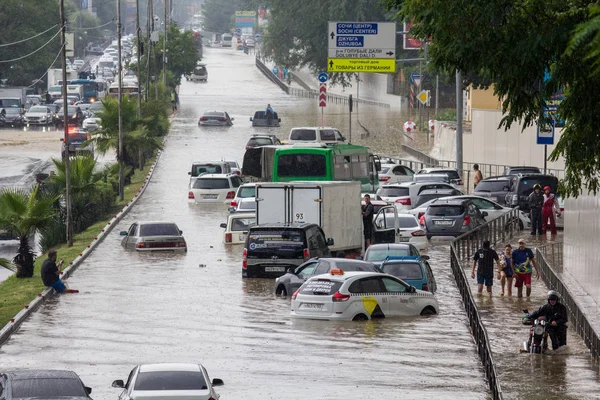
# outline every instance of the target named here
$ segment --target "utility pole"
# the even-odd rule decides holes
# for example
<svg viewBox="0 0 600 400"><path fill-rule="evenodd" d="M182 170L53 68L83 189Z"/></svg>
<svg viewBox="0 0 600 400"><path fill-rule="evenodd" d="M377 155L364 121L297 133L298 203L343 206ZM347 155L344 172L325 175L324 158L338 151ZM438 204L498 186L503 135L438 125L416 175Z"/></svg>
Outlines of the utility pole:
<svg viewBox="0 0 600 400"><path fill-rule="evenodd" d="M151 38L150 38L152 30L154 16L152 10L152 4L153 0L148 0L147 11L147 38L146 51L147 55L146 74L146 81L145 88L146 88L144 96L145 96L145 101L148 101L149 97L149 90L150 68L151 42Z"/></svg>
<svg viewBox="0 0 600 400"><path fill-rule="evenodd" d="M167 31L168 30L167 25L168 25L167 20L167 4L168 0L163 0L164 4L164 19L163 23L164 27L163 48L163 84L166 89L167 84L166 67L166 57L167 57L166 53Z"/></svg>
<svg viewBox="0 0 600 400"><path fill-rule="evenodd" d="M137 74L139 82L141 83L141 57L140 52L142 47L141 44L141 32L139 14L139 7L140 3L139 0L136 0L136 21L137 43ZM139 119L141 117L141 113L142 97L138 89L138 94L137 98L138 102L138 110L137 115Z"/></svg>
<svg viewBox="0 0 600 400"><path fill-rule="evenodd" d="M117 18L118 62L118 149L119 171L119 199L124 201L124 177L123 154L123 142L122 119L122 54L121 35L122 37L121 28L122 30L121 21L121 0L117 0Z"/></svg>
<svg viewBox="0 0 600 400"><path fill-rule="evenodd" d="M71 215L71 180L70 161L69 146L68 123L68 110L67 87L66 58L66 22L64 6L64 0L59 0L61 32L61 39L62 49L61 53L62 69L62 90L63 102L64 124L64 134L63 141L65 150L65 176L66 184L65 197L66 219L66 240L69 247L73 246L73 237Z"/></svg>
<svg viewBox="0 0 600 400"><path fill-rule="evenodd" d="M458 69L456 72L456 111L457 115L456 140L456 167L462 178L463 168L463 90L462 77L461 73Z"/></svg>
<svg viewBox="0 0 600 400"><path fill-rule="evenodd" d="M439 74L436 75L436 80L435 99L435 114L436 118L437 118L439 103Z"/></svg>

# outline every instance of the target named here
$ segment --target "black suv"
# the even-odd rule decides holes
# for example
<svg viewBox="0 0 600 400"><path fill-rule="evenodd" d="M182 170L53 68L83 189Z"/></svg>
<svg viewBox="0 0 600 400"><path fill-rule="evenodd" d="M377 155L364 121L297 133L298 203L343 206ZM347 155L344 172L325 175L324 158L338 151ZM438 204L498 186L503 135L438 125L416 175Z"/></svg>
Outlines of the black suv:
<svg viewBox="0 0 600 400"><path fill-rule="evenodd" d="M506 196L509 191L512 176L499 176L491 177L481 180L476 187L472 195L474 195L487 198L492 201L494 201L501 205L506 205Z"/></svg>
<svg viewBox="0 0 600 400"><path fill-rule="evenodd" d="M274 135L253 135L249 140L246 145L246 150L257 147L272 145L282 145L281 141Z"/></svg>
<svg viewBox="0 0 600 400"><path fill-rule="evenodd" d="M278 224L263 224L250 227L246 240L243 252L242 277L265 277L274 278L284 275L290 267L298 266L313 257L332 257L328 246L334 245L333 239L326 239L322 229L317 224Z"/></svg>
<svg viewBox="0 0 600 400"><path fill-rule="evenodd" d="M528 196L533 192L534 185L539 184L542 189L546 186L550 186L553 193L556 193L558 183L558 179L552 175L530 173L526 174L517 174L511 178L509 189L505 197L506 205L510 207L514 207L519 206L520 210L524 212L529 212Z"/></svg>
<svg viewBox="0 0 600 400"><path fill-rule="evenodd" d="M538 167L528 166L505 166L503 174L506 175L526 174L535 173L541 173L540 169Z"/></svg>
<svg viewBox="0 0 600 400"><path fill-rule="evenodd" d="M21 371L14 371L0 372L0 398L4 400L21 399L47 399L76 400L84 400L91 399L90 395L93 389L85 386L79 377L75 372L63 370L23 370Z"/></svg>

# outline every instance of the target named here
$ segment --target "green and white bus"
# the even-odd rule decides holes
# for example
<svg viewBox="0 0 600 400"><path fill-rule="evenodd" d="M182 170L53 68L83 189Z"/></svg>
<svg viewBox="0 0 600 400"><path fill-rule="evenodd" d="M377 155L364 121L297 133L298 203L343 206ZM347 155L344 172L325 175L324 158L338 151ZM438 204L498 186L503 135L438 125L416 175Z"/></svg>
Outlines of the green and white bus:
<svg viewBox="0 0 600 400"><path fill-rule="evenodd" d="M378 185L377 173L380 168L380 162L377 156L373 155L367 147L348 144L327 145L318 143L311 144L305 143L300 143L280 148L275 151L273 162L273 169L272 182L304 181L361 181L362 192L376 192Z"/></svg>

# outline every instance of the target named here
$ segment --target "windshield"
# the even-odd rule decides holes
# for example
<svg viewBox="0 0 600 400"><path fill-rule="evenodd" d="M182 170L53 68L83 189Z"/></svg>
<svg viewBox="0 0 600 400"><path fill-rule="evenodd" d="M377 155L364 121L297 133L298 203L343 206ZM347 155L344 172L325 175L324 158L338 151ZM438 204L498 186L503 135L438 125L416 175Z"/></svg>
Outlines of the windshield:
<svg viewBox="0 0 600 400"><path fill-rule="evenodd" d="M282 177L325 177L327 172L326 163L326 159L324 155L314 154L281 154L278 159L278 174Z"/></svg>
<svg viewBox="0 0 600 400"><path fill-rule="evenodd" d="M542 189L546 186L550 186L554 194L556 192L557 184L557 179L553 177L547 176L541 176L539 177L534 177L524 178L520 181L518 189L518 194L521 196L529 196L533 190L533 186L537 184L541 185Z"/></svg>
<svg viewBox="0 0 600 400"><path fill-rule="evenodd" d="M12 381L12 398L45 398L62 397L87 397L84 387L79 380L70 378L34 378L30 379L18 379Z"/></svg>
<svg viewBox="0 0 600 400"><path fill-rule="evenodd" d="M198 371L158 371L154 372L140 372L136 378L134 390L145 391L159 391L176 390L181 391L186 390L190 391L199 390L204 390L208 389L207 384L202 373Z"/></svg>
<svg viewBox="0 0 600 400"><path fill-rule="evenodd" d="M239 189L236 197L243 198L250 198L255 197L256 192L256 188L255 186L245 187L243 186L239 188Z"/></svg>
<svg viewBox="0 0 600 400"><path fill-rule="evenodd" d="M399 228L404 229L410 228L414 228L418 227L418 223L416 219L411 215L398 215ZM381 214L378 215L375 222L378 228L394 228L395 224L394 215L386 209L385 218L385 227L382 223L382 219L383 219Z"/></svg>
<svg viewBox="0 0 600 400"><path fill-rule="evenodd" d="M231 231L247 231L249 226L250 225L255 223L255 218L233 218L231 224Z"/></svg>
<svg viewBox="0 0 600 400"><path fill-rule="evenodd" d="M426 213L431 216L459 216L463 214L465 210L462 205L438 205L432 204L434 205L429 206Z"/></svg>
<svg viewBox="0 0 600 400"><path fill-rule="evenodd" d="M140 237L155 236L181 236L178 227L174 224L164 224L158 223L156 224L146 224L140 226Z"/></svg>
<svg viewBox="0 0 600 400"><path fill-rule="evenodd" d="M49 88L49 92L54 93L52 92L60 93L62 89L60 86L55 86L57 87L51 87Z"/></svg>
<svg viewBox="0 0 600 400"><path fill-rule="evenodd" d="M376 266L370 264L366 264L354 262L347 262L341 261L335 263L335 268L338 268L346 272L358 271L369 272L380 272Z"/></svg>
<svg viewBox="0 0 600 400"><path fill-rule="evenodd" d="M423 279L423 275L421 266L417 263L394 263L386 264L382 265L382 271L404 280L418 280Z"/></svg>
<svg viewBox="0 0 600 400"><path fill-rule="evenodd" d="M300 290L300 294L305 295L332 295L337 292L342 285L342 282L338 282L332 281L325 279L315 279L307 282L302 286Z"/></svg>
<svg viewBox="0 0 600 400"><path fill-rule="evenodd" d="M291 132L290 136L290 140L307 141L312 141L316 140L316 131L313 129L295 129Z"/></svg>
<svg viewBox="0 0 600 400"><path fill-rule="evenodd" d="M269 253L269 257L274 252L287 255L288 258L293 257L303 258L304 244L304 232L300 230L282 229L256 229L251 232L248 238L248 254L265 252Z"/></svg>
<svg viewBox="0 0 600 400"><path fill-rule="evenodd" d="M433 174L442 174L448 176L449 179L457 180L461 178L460 177L457 171L451 170L440 170L436 171L431 171L428 173Z"/></svg>
<svg viewBox="0 0 600 400"><path fill-rule="evenodd" d="M388 249L373 249L369 248L365 257L365 261L381 261L388 257L398 257L415 256L419 254L413 254L410 247L408 245L406 248Z"/></svg>
<svg viewBox="0 0 600 400"><path fill-rule="evenodd" d="M495 192L503 192L505 187L508 191L509 185L509 180L501 180L499 181L480 181L475 189L475 192L488 192L486 193Z"/></svg>
<svg viewBox="0 0 600 400"><path fill-rule="evenodd" d="M36 113L45 113L47 112L47 108L46 107L34 106L29 109L29 112Z"/></svg>
<svg viewBox="0 0 600 400"><path fill-rule="evenodd" d="M6 108L4 109L7 115L8 114L19 114L21 113L21 109L19 108Z"/></svg>
<svg viewBox="0 0 600 400"><path fill-rule="evenodd" d="M407 187L382 187L378 190L377 194L380 196L385 197L400 197L409 196L409 188Z"/></svg>
<svg viewBox="0 0 600 400"><path fill-rule="evenodd" d="M417 174L413 176L413 180L417 182L448 182L449 180L448 176L446 175L422 174L421 175Z"/></svg>
<svg viewBox="0 0 600 400"><path fill-rule="evenodd" d="M424 194L420 194L417 199L417 201L414 207L416 208L421 206L426 203L434 199L446 197L460 194L458 193L452 192L448 192L446 193Z"/></svg>
<svg viewBox="0 0 600 400"><path fill-rule="evenodd" d="M10 108L20 108L20 103L18 99L0 99L1 108L2 107L3 107L7 110Z"/></svg>
<svg viewBox="0 0 600 400"><path fill-rule="evenodd" d="M256 202L254 201L243 201L238 205L237 210L256 210Z"/></svg>
<svg viewBox="0 0 600 400"><path fill-rule="evenodd" d="M272 144L272 140L269 138L251 138L248 142L247 146L261 146L270 145Z"/></svg>
<svg viewBox="0 0 600 400"><path fill-rule="evenodd" d="M224 118L225 116L225 114L221 112L207 112L202 116L209 117L213 117Z"/></svg>
<svg viewBox="0 0 600 400"><path fill-rule="evenodd" d="M194 182L193 189L227 189L230 187L228 178L199 178Z"/></svg>
<svg viewBox="0 0 600 400"><path fill-rule="evenodd" d="M219 174L223 173L222 168L220 165L208 164L197 164L192 166L192 176L198 176L202 174Z"/></svg>

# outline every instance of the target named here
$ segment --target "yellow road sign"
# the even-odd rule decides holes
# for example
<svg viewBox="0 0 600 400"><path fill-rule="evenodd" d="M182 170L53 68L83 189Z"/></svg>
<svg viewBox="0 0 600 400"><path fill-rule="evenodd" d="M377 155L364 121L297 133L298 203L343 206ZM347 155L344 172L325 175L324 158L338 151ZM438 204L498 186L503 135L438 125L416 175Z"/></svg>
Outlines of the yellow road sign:
<svg viewBox="0 0 600 400"><path fill-rule="evenodd" d="M426 105L428 104L429 98L429 91L425 90L422 90L417 96L417 98L421 104Z"/></svg>
<svg viewBox="0 0 600 400"><path fill-rule="evenodd" d="M328 58L328 72L352 72L393 73L396 71L396 59L362 59L358 58L354 59Z"/></svg>

